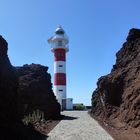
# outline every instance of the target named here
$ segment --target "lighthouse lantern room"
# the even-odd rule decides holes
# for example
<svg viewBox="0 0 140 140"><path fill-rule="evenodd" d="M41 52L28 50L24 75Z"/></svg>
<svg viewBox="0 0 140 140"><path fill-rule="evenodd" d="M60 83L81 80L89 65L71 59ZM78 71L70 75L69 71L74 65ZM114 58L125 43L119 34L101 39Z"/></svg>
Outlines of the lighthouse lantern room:
<svg viewBox="0 0 140 140"><path fill-rule="evenodd" d="M55 35L49 39L48 40L48 41L51 45L51 50L54 54L54 92L59 103L60 103L61 107L62 110L71 109L73 108L72 98L67 99L66 92L66 54L69 50L68 45L69 41L67 36L66 36L65 32L61 26L59 26L55 31Z"/></svg>

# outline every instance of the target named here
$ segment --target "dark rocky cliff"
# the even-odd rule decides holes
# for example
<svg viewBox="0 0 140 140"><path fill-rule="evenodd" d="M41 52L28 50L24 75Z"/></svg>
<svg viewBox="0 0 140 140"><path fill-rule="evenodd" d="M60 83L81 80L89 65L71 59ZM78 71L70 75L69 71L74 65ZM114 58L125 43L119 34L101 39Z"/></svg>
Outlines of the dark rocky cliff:
<svg viewBox="0 0 140 140"><path fill-rule="evenodd" d="M8 45L8 44L5 39L0 36L0 124L1 126L6 124L7 123L12 125L15 121L19 119L18 117L17 110L18 110L17 105L17 96L18 80L16 74L16 73L9 60L7 55Z"/></svg>
<svg viewBox="0 0 140 140"><path fill-rule="evenodd" d="M52 91L52 87L51 83L50 76L47 72L48 68L40 65L36 65L34 64L30 65L26 65L22 67L14 68L11 64L8 57L7 52L8 48L8 44L5 39L1 36L0 37L0 140L7 140L11 139L16 140L45 140L46 136L35 130L33 126L30 124L27 126L24 125L21 120L23 117L23 115L37 108L43 111L44 111L46 120L47 118L51 119L60 117L60 106L57 102L55 97Z"/></svg>
<svg viewBox="0 0 140 140"><path fill-rule="evenodd" d="M8 57L7 52L8 48L8 44L5 39L1 36L0 37L0 140L7 140L11 139L18 140L32 140L30 139L39 140L44 140L45 138L45 136L34 130L35 129L31 126L24 126L22 122L21 121L20 111L18 110L19 106L18 99L18 92L17 94L18 86L18 79L17 74L15 70L11 64Z"/></svg>
<svg viewBox="0 0 140 140"><path fill-rule="evenodd" d="M23 106L23 113L26 114L27 114L34 111L34 110L38 109L44 112L45 118L46 119L56 119L60 117L60 106L57 101L52 90L51 76L50 75L47 71L48 71L48 67L43 66L38 64L34 64L28 65L27 64L22 67L17 67L16 69L18 74L19 80L19 87L18 91L19 99L20 102Z"/></svg>
<svg viewBox="0 0 140 140"><path fill-rule="evenodd" d="M138 29L131 29L128 36L126 41L116 55L117 59L116 58L116 63L113 67L111 73L107 75L100 78L97 83L97 89L93 92L92 99L92 109L91 113L97 118L100 120L106 121L106 123L110 124L115 127L120 128L128 128L128 127L132 128L136 128L140 130L140 30Z"/></svg>

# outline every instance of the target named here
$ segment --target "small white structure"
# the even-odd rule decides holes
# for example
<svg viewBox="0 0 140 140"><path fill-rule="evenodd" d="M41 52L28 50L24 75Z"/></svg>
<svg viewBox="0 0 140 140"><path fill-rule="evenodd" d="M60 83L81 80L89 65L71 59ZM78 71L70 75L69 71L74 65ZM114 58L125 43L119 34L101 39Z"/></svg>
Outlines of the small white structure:
<svg viewBox="0 0 140 140"><path fill-rule="evenodd" d="M73 110L73 99L71 98L67 98L66 101L66 109L69 110Z"/></svg>

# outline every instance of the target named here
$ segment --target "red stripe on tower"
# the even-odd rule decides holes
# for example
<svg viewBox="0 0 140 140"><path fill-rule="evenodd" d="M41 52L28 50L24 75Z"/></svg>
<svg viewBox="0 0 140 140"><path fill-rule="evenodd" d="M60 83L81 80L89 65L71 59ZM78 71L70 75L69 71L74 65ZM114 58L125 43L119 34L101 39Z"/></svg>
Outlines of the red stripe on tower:
<svg viewBox="0 0 140 140"><path fill-rule="evenodd" d="M54 76L54 85L66 85L66 74L64 73L55 73Z"/></svg>
<svg viewBox="0 0 140 140"><path fill-rule="evenodd" d="M60 49L55 49L54 52L54 61L66 61L66 50L64 49L62 49L58 48Z"/></svg>

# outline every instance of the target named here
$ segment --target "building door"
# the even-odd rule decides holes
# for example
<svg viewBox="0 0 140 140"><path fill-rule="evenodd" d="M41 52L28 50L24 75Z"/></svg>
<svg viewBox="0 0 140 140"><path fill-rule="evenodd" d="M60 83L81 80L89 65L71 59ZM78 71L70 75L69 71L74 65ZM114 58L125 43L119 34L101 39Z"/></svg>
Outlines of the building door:
<svg viewBox="0 0 140 140"><path fill-rule="evenodd" d="M66 110L66 99L62 99L62 110Z"/></svg>

